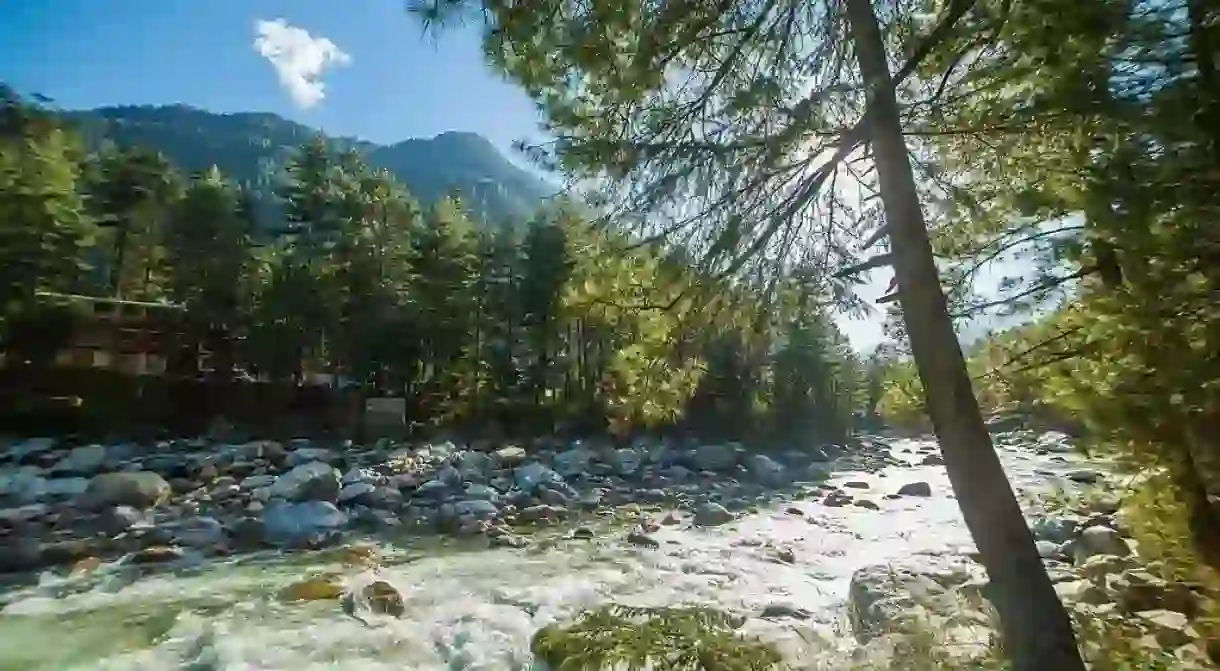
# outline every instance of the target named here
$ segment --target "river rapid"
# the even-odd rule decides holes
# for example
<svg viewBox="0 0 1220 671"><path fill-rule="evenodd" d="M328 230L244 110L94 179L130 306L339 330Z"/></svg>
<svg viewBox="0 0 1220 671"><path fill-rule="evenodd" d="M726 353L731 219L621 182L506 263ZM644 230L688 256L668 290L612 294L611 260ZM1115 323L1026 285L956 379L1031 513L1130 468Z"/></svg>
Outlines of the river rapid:
<svg viewBox="0 0 1220 671"><path fill-rule="evenodd" d="M888 440L892 455L902 462L872 472L836 471L830 484L874 501L879 508L830 507L797 491L719 527L663 526L652 535L659 547L641 547L628 543L621 533L599 528L592 538L570 538L571 524L540 530L529 548L489 548L486 541L403 536L377 541L382 557L378 575L396 586L406 599L402 618L374 617L366 624L347 616L335 601L284 603L274 597L283 586L320 572L341 571L352 583L368 579L370 570L345 567L336 551L262 552L209 560L188 569L133 573L122 566L109 564L75 577L45 571L34 584L4 588L0 596L0 669L18 671L95 669L171 671L308 670L320 669L453 671L539 669L529 654L529 639L538 628L607 602L641 605L709 604L749 617L744 629L772 641L804 668L829 668L852 647L844 616L851 575L859 568L922 555L965 555L973 548L942 466L920 465L936 447L932 440ZM999 435L998 450L1014 487L1035 516L1038 499L1048 492L1081 488L1068 474L1089 465L1059 442L1022 432ZM929 483L931 496L885 497L914 481Z"/></svg>

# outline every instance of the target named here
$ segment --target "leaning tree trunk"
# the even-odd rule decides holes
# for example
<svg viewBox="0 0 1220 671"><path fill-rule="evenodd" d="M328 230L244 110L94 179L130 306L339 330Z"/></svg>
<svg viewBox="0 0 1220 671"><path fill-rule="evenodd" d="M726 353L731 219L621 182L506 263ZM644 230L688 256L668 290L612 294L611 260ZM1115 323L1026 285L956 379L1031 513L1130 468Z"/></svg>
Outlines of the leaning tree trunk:
<svg viewBox="0 0 1220 671"><path fill-rule="evenodd" d="M1005 648L1011 655L1015 671L1084 671L1070 621L1052 586L983 421L947 308L902 134L899 110L876 16L869 0L847 0L847 14L863 79L871 92L868 120L901 305L912 352L923 383L926 406L942 448L949 478L993 586L992 599L1000 616Z"/></svg>

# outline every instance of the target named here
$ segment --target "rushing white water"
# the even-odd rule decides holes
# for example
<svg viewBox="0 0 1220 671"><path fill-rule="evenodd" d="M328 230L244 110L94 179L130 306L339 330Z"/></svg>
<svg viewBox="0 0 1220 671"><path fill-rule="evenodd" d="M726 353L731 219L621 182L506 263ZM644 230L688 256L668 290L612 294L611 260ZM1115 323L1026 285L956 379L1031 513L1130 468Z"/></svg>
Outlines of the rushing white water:
<svg viewBox="0 0 1220 671"><path fill-rule="evenodd" d="M376 618L366 625L345 615L334 601L283 603L274 598L279 588L316 572L345 571L353 581L368 577L342 565L334 552L262 555L209 563L187 573L158 572L136 579L112 566L74 579L44 575L38 585L11 589L0 603L0 670L127 669L213 671L347 669L364 671L413 669L432 671L533 669L528 649L530 636L540 627L606 601L646 605L703 603L752 616L745 628L775 642L792 657L809 659L830 654L842 643L842 612L851 573L858 568L922 553L961 552L972 547L942 466L891 467L875 474L839 473L831 482L865 481L870 488L853 492L878 503L880 510L825 507L815 501L781 501L716 528L663 527L654 536L662 545L654 550L625 544L621 529L592 540L564 540L557 529L528 549L495 549L454 541L407 539L384 545L381 574L406 596L407 612L401 619ZM1072 485L1058 475L1074 467L1072 455L1037 456L1026 447L1001 447L1001 456L1018 492ZM931 483L932 497L886 500L881 496L915 480ZM764 607L782 604L810 612L809 619L760 620ZM930 442L895 441L894 454L915 464ZM776 560L777 549L792 550L792 564Z"/></svg>

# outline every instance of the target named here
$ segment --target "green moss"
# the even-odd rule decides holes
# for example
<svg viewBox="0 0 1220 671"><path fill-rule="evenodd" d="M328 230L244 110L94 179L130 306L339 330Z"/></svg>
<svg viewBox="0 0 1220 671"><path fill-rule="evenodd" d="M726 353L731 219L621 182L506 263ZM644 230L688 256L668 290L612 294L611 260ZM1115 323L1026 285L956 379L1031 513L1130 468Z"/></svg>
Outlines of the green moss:
<svg viewBox="0 0 1220 671"><path fill-rule="evenodd" d="M532 653L555 671L597 671L623 668L633 671L652 669L660 671L760 671L779 668L780 654L772 647L758 640L737 633L743 620L713 609L700 607L676 608L636 608L618 605L612 605L585 613L573 623L565 625L551 625L536 632L531 644Z"/></svg>

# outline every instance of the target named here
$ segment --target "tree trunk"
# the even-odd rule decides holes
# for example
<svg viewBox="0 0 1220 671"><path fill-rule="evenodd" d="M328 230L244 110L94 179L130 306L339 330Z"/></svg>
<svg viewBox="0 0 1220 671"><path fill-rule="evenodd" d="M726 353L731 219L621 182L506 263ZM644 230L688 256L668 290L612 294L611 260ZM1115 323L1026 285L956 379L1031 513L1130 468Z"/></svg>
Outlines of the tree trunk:
<svg viewBox="0 0 1220 671"><path fill-rule="evenodd" d="M880 31L870 0L847 0L847 12L862 77L872 93L868 108L870 132L902 310L913 355L923 383L926 406L942 449L949 478L992 584L992 599L1000 616L1005 648L1012 657L1014 671L1084 671L1069 619L1045 571L1032 537L991 441L972 390L965 361L948 312L902 134L899 111Z"/></svg>

